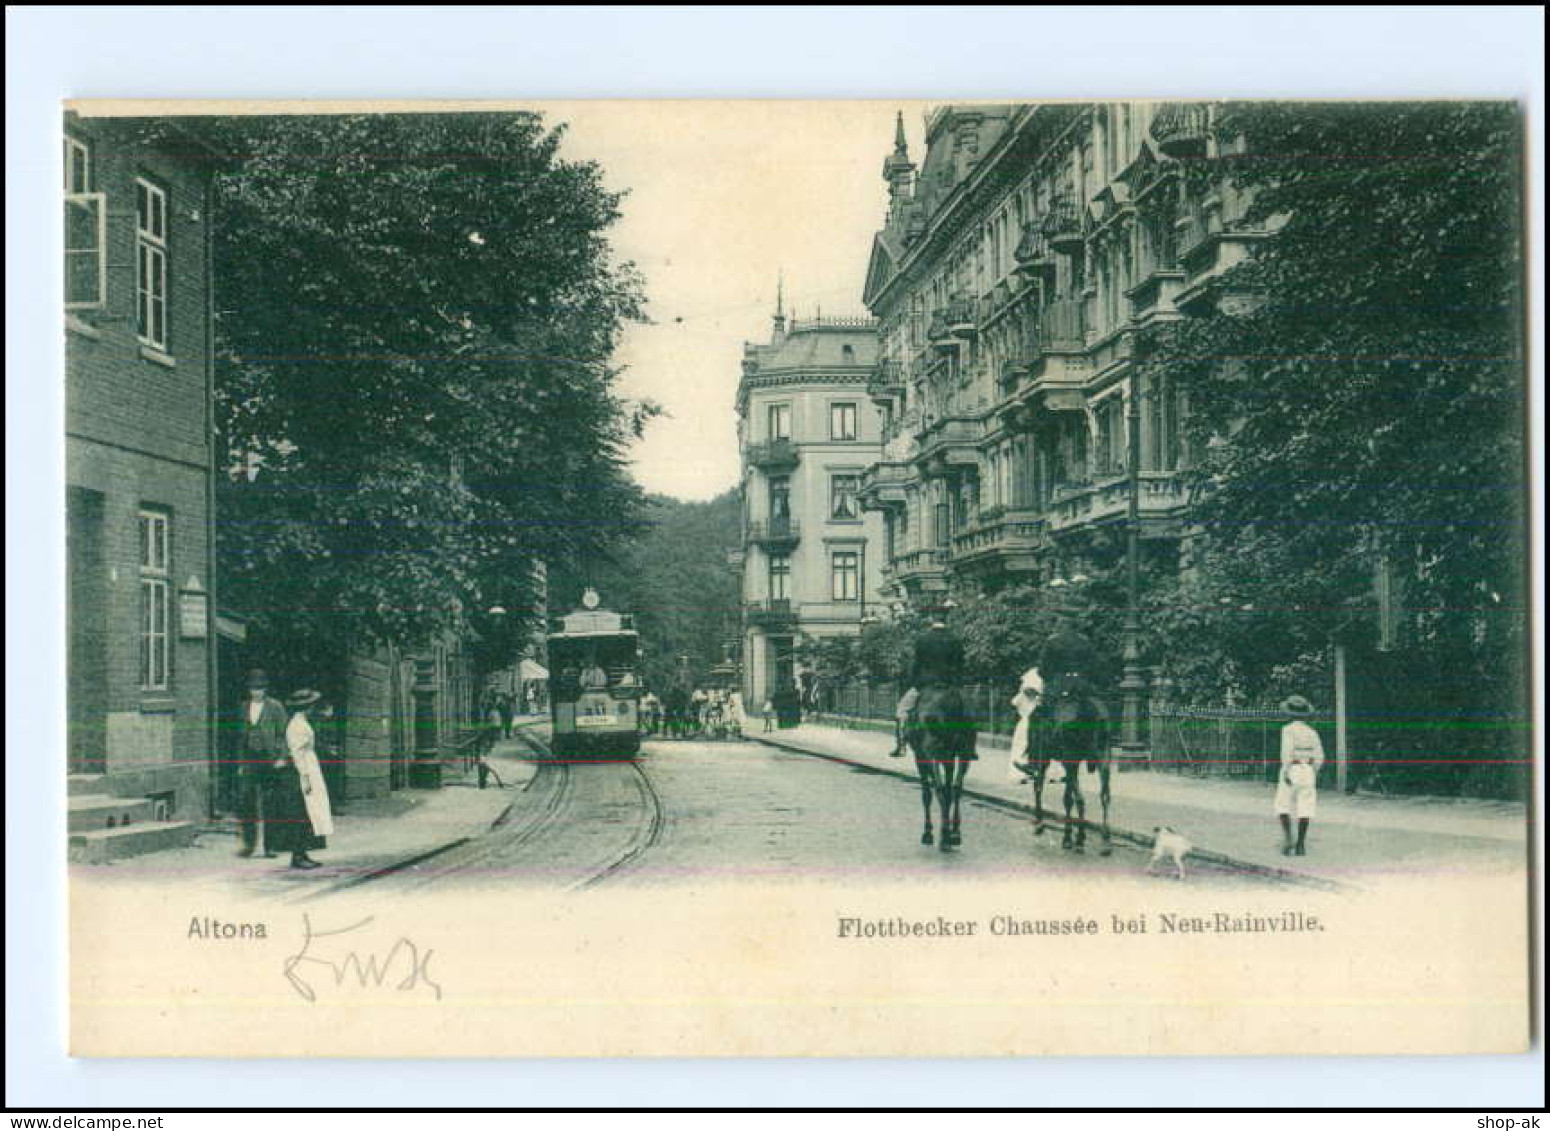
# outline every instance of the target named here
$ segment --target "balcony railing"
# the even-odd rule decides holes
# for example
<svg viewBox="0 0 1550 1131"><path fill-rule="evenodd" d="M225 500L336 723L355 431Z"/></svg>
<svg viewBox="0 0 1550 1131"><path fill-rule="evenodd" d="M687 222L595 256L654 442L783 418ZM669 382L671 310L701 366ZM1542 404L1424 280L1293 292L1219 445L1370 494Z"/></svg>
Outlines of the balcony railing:
<svg viewBox="0 0 1550 1131"><path fill-rule="evenodd" d="M971 297L961 294L953 297L949 302L944 312L949 331L955 337L965 338L974 336L977 332L978 320L975 302Z"/></svg>
<svg viewBox="0 0 1550 1131"><path fill-rule="evenodd" d="M894 574L901 580L942 572L942 551L935 548L922 548L899 554L893 560Z"/></svg>
<svg viewBox="0 0 1550 1131"><path fill-rule="evenodd" d="M1070 197L1062 196L1053 201L1044 218L1041 228L1042 235L1054 251L1069 254L1079 251L1083 240L1081 219L1076 203Z"/></svg>
<svg viewBox="0 0 1550 1131"><path fill-rule="evenodd" d="M1151 131L1160 151L1175 159L1205 156L1210 125L1209 105L1202 103L1170 102L1160 107L1152 123Z"/></svg>
<svg viewBox="0 0 1550 1131"><path fill-rule="evenodd" d="M800 459L799 450L789 438L778 438L750 444L747 457L750 464L763 470L778 470L789 469L796 466Z"/></svg>
<svg viewBox="0 0 1550 1131"><path fill-rule="evenodd" d="M1023 226L1020 240L1013 253L1021 272L1038 276L1051 276L1055 273L1056 265L1050 246L1039 224L1027 222Z"/></svg>
<svg viewBox="0 0 1550 1131"><path fill-rule="evenodd" d="M790 518L780 518L766 521L749 522L747 533L747 542L763 546L794 545L800 538L800 522Z"/></svg>
<svg viewBox="0 0 1550 1131"><path fill-rule="evenodd" d="M751 625L767 628L776 628L788 626L794 622L795 616L792 603L789 599L767 599L747 602L744 607L746 618Z"/></svg>
<svg viewBox="0 0 1550 1131"><path fill-rule="evenodd" d="M1128 512L1129 476L1120 474L1093 482L1067 484L1057 490L1047 512L1050 531L1058 532L1124 518ZM1184 506L1187 497L1174 472L1141 472L1139 488L1139 509L1143 518L1170 515Z"/></svg>
<svg viewBox="0 0 1550 1131"><path fill-rule="evenodd" d="M885 359L878 362L866 385L868 395L875 400L882 400L902 396L904 391L904 382L902 365L899 361L892 359Z"/></svg>
<svg viewBox="0 0 1550 1131"><path fill-rule="evenodd" d="M1045 525L1043 520L1025 512L1016 512L991 518L986 514L978 526L955 535L952 542L952 561L955 566L982 559L993 558L1005 558L1011 555L1031 555L1046 546Z"/></svg>

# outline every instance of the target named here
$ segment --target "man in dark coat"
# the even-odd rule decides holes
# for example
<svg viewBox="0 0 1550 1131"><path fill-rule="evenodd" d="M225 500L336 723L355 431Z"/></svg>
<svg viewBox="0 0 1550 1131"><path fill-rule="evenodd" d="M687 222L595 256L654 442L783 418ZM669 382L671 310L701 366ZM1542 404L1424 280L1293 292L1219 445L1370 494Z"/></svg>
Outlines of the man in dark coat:
<svg viewBox="0 0 1550 1131"><path fill-rule="evenodd" d="M1090 642L1083 636L1076 632L1069 622L1061 621L1047 642L1039 658L1039 672L1046 682L1057 681L1074 675L1089 683L1097 678L1095 652Z"/></svg>
<svg viewBox="0 0 1550 1131"><path fill-rule="evenodd" d="M902 756L906 741L919 755L923 738L920 721L924 709L961 729L965 736L967 748L962 756L967 760L974 760L973 741L974 725L963 700L962 689L965 679L965 658L963 644L940 619L932 623L929 630L916 641L909 681L909 687L900 703L896 730L897 740L893 756Z"/></svg>
<svg viewBox="0 0 1550 1131"><path fill-rule="evenodd" d="M258 845L260 829L270 814L274 763L288 752L285 735L288 717L283 707L267 696L268 682L264 671L255 669L248 676L248 700L241 710L238 776L237 811L241 845L239 856L252 856ZM273 856L265 835L266 856Z"/></svg>

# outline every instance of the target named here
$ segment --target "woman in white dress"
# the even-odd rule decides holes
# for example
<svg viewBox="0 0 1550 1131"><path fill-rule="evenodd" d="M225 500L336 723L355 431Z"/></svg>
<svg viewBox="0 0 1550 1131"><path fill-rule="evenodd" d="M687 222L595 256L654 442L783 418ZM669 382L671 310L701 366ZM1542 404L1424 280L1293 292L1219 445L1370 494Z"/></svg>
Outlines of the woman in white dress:
<svg viewBox="0 0 1550 1131"><path fill-rule="evenodd" d="M1008 770L1008 780L1014 784L1022 784L1029 780L1032 768L1029 764L1029 744L1032 715L1041 702L1044 690L1044 682L1037 668L1030 668L1022 675L1017 693L1013 696L1011 703L1018 716L1009 747Z"/></svg>
<svg viewBox="0 0 1550 1131"><path fill-rule="evenodd" d="M1326 758L1318 733L1304 720L1315 712L1311 704L1305 697L1294 695L1281 703L1281 710L1294 717L1281 730L1280 771L1274 805L1283 833L1283 855L1305 855L1308 828L1316 812L1317 776ZM1295 817L1297 824L1295 842L1292 823Z"/></svg>
<svg viewBox="0 0 1550 1131"><path fill-rule="evenodd" d="M298 869L314 869L322 866L310 857L309 850L326 847L326 837L333 832L330 801L315 746L316 738L309 716L323 697L319 692L301 689L286 700L286 705L293 713L286 729L287 754L275 762L275 798L278 814L272 825L275 831L269 842L271 847L291 853L290 867Z"/></svg>

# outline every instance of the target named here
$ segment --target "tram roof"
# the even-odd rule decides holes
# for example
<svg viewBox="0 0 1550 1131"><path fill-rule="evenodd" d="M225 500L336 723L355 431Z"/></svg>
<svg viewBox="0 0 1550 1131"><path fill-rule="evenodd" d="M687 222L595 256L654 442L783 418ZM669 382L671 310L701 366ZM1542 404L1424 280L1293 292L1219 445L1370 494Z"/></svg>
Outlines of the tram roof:
<svg viewBox="0 0 1550 1131"><path fill-rule="evenodd" d="M632 617L604 609L580 609L559 618L559 630L549 633L549 639L580 638L611 636L637 637Z"/></svg>

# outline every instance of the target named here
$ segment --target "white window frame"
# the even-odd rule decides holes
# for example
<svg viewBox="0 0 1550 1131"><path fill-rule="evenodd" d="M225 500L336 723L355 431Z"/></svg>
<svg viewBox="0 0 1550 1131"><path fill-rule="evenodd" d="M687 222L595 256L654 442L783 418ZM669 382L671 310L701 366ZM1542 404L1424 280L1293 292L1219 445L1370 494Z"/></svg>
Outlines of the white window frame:
<svg viewBox="0 0 1550 1131"><path fill-rule="evenodd" d="M136 325L139 342L163 352L168 350L170 302L170 263L168 231L170 212L167 190L143 177L136 177L136 188ZM155 318L158 302L160 319L158 323ZM152 267L159 263L159 277ZM142 197L147 205L142 212ZM160 286L158 294L156 286L158 278Z"/></svg>
<svg viewBox="0 0 1550 1131"><path fill-rule="evenodd" d="M834 522L856 522L862 519L859 496L861 475L852 471L831 472L829 487L829 521ZM852 480L853 488L848 496L854 513L850 515L841 515L838 508L837 481L841 479Z"/></svg>
<svg viewBox="0 0 1550 1131"><path fill-rule="evenodd" d="M165 692L171 689L171 515L168 511L142 507L138 512L139 570L141 597L140 646L140 687L145 692Z"/></svg>
<svg viewBox="0 0 1550 1131"><path fill-rule="evenodd" d="M792 405L788 402L780 402L767 405L766 419L767 439L771 440L786 439L791 439L792 419ZM782 419L785 427L783 432L776 429L776 419Z"/></svg>
<svg viewBox="0 0 1550 1131"><path fill-rule="evenodd" d="M88 144L67 134L63 136L64 156L64 191L67 196L91 193L91 150ZM79 182L74 178L75 164L73 157L80 155L83 174Z"/></svg>
<svg viewBox="0 0 1550 1131"><path fill-rule="evenodd" d="M106 304L107 261L107 234L105 193L66 193L64 200L66 211L65 240L65 310L83 310L102 309ZM70 289L73 274L70 261L72 257L87 256L93 256L96 266L96 283L94 296L82 299L73 298ZM73 247L70 242L70 209L85 209L95 214L95 242L92 248Z"/></svg>
<svg viewBox="0 0 1550 1131"><path fill-rule="evenodd" d="M841 442L855 442L859 436L859 407L857 402L850 401L838 402L830 403L830 440ZM849 434L845 436L837 426L847 415L846 410L848 410Z"/></svg>
<svg viewBox="0 0 1550 1131"><path fill-rule="evenodd" d="M789 554L771 554L768 559L767 578L767 588L770 601L790 600L791 559ZM776 578L780 579L779 590L777 594Z"/></svg>
<svg viewBox="0 0 1550 1131"><path fill-rule="evenodd" d="M831 599L838 603L860 602L860 552L856 548L832 550L830 556L831 588ZM850 559L848 567L842 571L839 562L842 557Z"/></svg>

